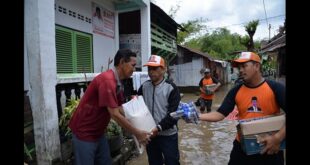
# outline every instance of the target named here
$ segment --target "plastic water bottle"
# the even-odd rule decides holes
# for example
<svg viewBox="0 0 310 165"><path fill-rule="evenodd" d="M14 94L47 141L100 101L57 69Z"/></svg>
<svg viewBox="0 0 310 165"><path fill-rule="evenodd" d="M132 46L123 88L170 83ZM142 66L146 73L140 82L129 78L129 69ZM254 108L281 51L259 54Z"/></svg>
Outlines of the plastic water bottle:
<svg viewBox="0 0 310 165"><path fill-rule="evenodd" d="M178 110L174 112L169 113L171 114L169 115L175 119L181 118L182 117L184 112L182 111L184 110Z"/></svg>
<svg viewBox="0 0 310 165"><path fill-rule="evenodd" d="M187 104L186 109L187 109L186 111L188 112L184 112L185 121L186 120L188 120L186 121L198 124L198 114L196 110L196 106L195 106L194 102L191 102Z"/></svg>
<svg viewBox="0 0 310 165"><path fill-rule="evenodd" d="M178 106L177 111L169 113L171 114L169 115L175 119L178 119L182 117L184 113L183 108L184 103L180 102L180 104Z"/></svg>
<svg viewBox="0 0 310 165"><path fill-rule="evenodd" d="M195 106L194 102L186 103L180 102L179 106L178 107L177 111L170 113L170 116L174 118L175 119L183 118L186 122L196 123L197 125L198 121L198 114L196 110L196 106Z"/></svg>

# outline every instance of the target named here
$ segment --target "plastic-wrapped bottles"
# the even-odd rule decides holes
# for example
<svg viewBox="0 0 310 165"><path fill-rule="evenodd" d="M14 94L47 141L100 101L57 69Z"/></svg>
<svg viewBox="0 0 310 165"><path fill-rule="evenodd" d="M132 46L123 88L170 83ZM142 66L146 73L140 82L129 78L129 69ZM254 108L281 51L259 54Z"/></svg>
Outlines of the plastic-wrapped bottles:
<svg viewBox="0 0 310 165"><path fill-rule="evenodd" d="M197 112L196 107L194 103L194 102L187 103L181 102L180 103L178 107L177 111L170 113L170 116L176 119L180 119L181 118L185 120L186 122L191 123L195 123L197 124L199 119L198 118L198 110Z"/></svg>
<svg viewBox="0 0 310 165"><path fill-rule="evenodd" d="M171 115L170 116L176 119L178 119L182 117L183 115L183 110L178 110L169 114Z"/></svg>

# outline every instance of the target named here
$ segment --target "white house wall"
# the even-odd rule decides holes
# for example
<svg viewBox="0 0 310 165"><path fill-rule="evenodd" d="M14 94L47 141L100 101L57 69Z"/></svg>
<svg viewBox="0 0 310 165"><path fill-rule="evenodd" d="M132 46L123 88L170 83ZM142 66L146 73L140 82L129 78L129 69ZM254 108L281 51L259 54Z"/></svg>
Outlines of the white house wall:
<svg viewBox="0 0 310 165"><path fill-rule="evenodd" d="M109 1L101 1L79 0L55 0L55 8L56 6L55 15L55 22L56 24L76 30L87 33L92 34L93 40L93 52L94 72L96 73L101 72L101 69L106 70L108 66L107 67L109 57L113 59L115 54L119 48L118 41L119 40L118 35L118 12L114 10L114 5ZM115 22L115 29L114 34L116 35L112 38L95 33L93 31L92 23L91 23L78 19L77 16L74 18L68 14L69 10L76 12L76 15L80 14L84 16L92 19L92 1L113 12L114 12ZM67 10L67 14L58 11L58 6L65 7Z"/></svg>
<svg viewBox="0 0 310 165"><path fill-rule="evenodd" d="M29 70L28 59L27 55L26 42L26 37L24 37L24 91L28 91L29 89Z"/></svg>
<svg viewBox="0 0 310 165"><path fill-rule="evenodd" d="M229 62L226 68L227 77L227 81L229 82L233 81L231 79L232 72L231 74L231 65Z"/></svg>
<svg viewBox="0 0 310 165"><path fill-rule="evenodd" d="M177 86L183 87L190 86L198 86L199 82L202 77L202 76L200 73L201 68L203 68L203 59L199 57L193 57L191 62L186 63L182 64L175 65L170 67L172 70L173 68L173 74L172 72L171 76Z"/></svg>
<svg viewBox="0 0 310 165"><path fill-rule="evenodd" d="M150 27L151 23L150 4L149 0L144 0L144 1L147 6L141 9L141 61L142 65L146 63L151 55L151 25ZM146 67L142 67L142 71L147 71L147 69Z"/></svg>
<svg viewBox="0 0 310 165"><path fill-rule="evenodd" d="M108 62L109 56L112 60L116 52L119 48L119 41L118 12L114 10L114 6L111 1L106 1L74 0L55 0L54 8L55 12L55 24L70 28L87 33L92 34L93 38L93 54L94 72L97 73L101 72L101 70L106 70ZM85 17L92 18L92 14L91 9L92 1L100 5L115 13L115 35L114 39L94 33L93 34L92 28L92 24L81 20L68 15L69 10L77 12ZM143 42L141 44L142 64L146 63L151 53L151 49L150 26L150 0L143 0L147 7L141 7L141 38L143 38ZM29 90L29 69L27 51L24 51L24 90ZM58 11L58 6L61 6L67 8L67 14L64 14ZM25 36L25 40L28 38ZM24 48L26 49L26 44ZM145 70L145 67L142 68Z"/></svg>
<svg viewBox="0 0 310 165"><path fill-rule="evenodd" d="M59 128L56 103L55 99L56 97L55 89L56 81L56 59L55 38L54 9L54 1L44 0L27 0L25 3L25 26L24 30L25 40L25 56L29 65L25 66L28 70L29 78L25 84L29 84L29 96L33 119L33 123L35 146L37 164L52 164L53 159L57 159L61 157L60 150Z"/></svg>

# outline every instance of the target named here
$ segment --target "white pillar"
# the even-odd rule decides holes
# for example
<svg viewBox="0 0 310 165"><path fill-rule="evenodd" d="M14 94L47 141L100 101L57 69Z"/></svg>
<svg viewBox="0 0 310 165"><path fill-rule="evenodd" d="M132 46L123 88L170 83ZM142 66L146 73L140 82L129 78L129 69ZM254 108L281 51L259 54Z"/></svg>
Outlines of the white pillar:
<svg viewBox="0 0 310 165"><path fill-rule="evenodd" d="M145 1L146 7L141 8L141 58L142 66L146 63L151 55L151 18L150 10L151 6L150 1ZM147 69L146 67L142 67L142 71L147 71Z"/></svg>
<svg viewBox="0 0 310 165"><path fill-rule="evenodd" d="M119 36L119 12L117 11L114 12L115 20L115 30L114 28L115 32L114 34L115 38L114 40L115 46L115 50L113 54L113 59L114 57L114 56L117 52L119 49L119 43L120 45ZM112 66L114 66L114 62L113 61Z"/></svg>
<svg viewBox="0 0 310 165"><path fill-rule="evenodd" d="M57 82L56 79L56 59L55 36L55 20L54 1L48 0L25 0L25 13L24 17L26 48L29 64L29 95L33 117L35 143L36 147L36 152L37 162L39 165L52 164L52 161L61 157L60 143L58 126L58 119L55 88Z"/></svg>

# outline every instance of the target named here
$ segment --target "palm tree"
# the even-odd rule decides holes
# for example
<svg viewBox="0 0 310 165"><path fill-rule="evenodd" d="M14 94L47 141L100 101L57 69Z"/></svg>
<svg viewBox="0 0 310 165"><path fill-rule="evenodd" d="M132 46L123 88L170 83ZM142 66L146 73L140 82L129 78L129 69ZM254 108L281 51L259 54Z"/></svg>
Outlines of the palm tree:
<svg viewBox="0 0 310 165"><path fill-rule="evenodd" d="M253 37L256 31L257 27L259 24L259 20L252 20L254 21L250 21L246 26L245 24L245 30L248 34L250 38L249 39L248 44L247 42L246 46L249 52L250 51L254 51L254 44Z"/></svg>

